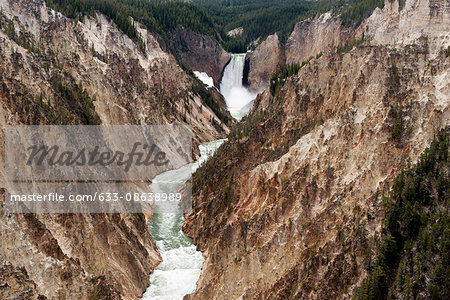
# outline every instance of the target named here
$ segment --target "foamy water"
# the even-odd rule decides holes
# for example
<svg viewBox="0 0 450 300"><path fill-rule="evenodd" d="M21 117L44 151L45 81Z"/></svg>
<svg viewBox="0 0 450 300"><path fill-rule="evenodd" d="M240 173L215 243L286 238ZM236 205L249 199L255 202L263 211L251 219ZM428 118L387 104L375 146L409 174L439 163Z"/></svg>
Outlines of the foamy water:
<svg viewBox="0 0 450 300"><path fill-rule="evenodd" d="M182 226L185 220L182 212L177 202L158 202L148 228L156 242L158 249L161 253L162 261L150 276L150 286L144 294L142 299L162 300L181 300L184 295L194 292L196 288L196 283L200 275L202 265L204 258L201 252L197 251L190 238L186 237L182 231ZM213 142L200 145L201 158L196 162L185 166L179 169L166 172L155 177L150 187L154 193L176 193L181 184L187 180L204 161L214 154L215 150L226 140L218 140Z"/></svg>
<svg viewBox="0 0 450 300"><path fill-rule="evenodd" d="M256 97L258 93L251 92L247 87L243 86L243 73L245 62L245 58L246 54L232 54L231 60L225 69L220 87L220 93L224 96L228 109L233 117L239 120L250 111L252 102Z"/></svg>

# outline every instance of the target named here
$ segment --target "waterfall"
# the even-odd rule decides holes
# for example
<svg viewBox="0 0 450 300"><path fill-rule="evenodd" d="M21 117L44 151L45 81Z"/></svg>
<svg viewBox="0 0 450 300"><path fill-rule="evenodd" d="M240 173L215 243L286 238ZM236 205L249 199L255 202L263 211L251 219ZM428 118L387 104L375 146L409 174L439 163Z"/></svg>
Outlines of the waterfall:
<svg viewBox="0 0 450 300"><path fill-rule="evenodd" d="M229 64L226 66L220 86L220 93L224 96L228 109L233 117L239 120L249 112L253 103L253 101L256 97L257 93L253 93L243 85L243 76L246 54L232 54Z"/></svg>

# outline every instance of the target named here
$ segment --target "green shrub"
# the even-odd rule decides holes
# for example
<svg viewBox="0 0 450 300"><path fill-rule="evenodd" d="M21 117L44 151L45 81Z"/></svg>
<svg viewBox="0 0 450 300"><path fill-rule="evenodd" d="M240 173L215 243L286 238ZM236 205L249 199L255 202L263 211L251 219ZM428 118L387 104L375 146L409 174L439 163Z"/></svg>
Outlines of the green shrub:
<svg viewBox="0 0 450 300"><path fill-rule="evenodd" d="M400 140L402 136L404 129L404 123L403 112L400 106L398 105L392 108L392 112L394 123L394 125L392 131L392 138L395 140Z"/></svg>
<svg viewBox="0 0 450 300"><path fill-rule="evenodd" d="M95 98L91 98L83 87L81 83L77 84L68 85L64 83L61 76L56 74L53 74L49 81L52 87L56 93L64 102L72 110L73 110L80 120L82 124L95 125L100 125L101 121L95 110L94 104Z"/></svg>
<svg viewBox="0 0 450 300"><path fill-rule="evenodd" d="M357 39L353 39L347 42L343 45L339 45L337 48L336 52L341 56L350 51L356 46L357 46L361 45L364 41L364 34L360 39L356 40Z"/></svg>
<svg viewBox="0 0 450 300"><path fill-rule="evenodd" d="M297 74L299 70L310 62L314 57L312 55L308 60L304 61L300 64L296 63L288 64L284 64L277 69L275 73L272 74L270 82L270 89L272 96L273 96L277 95L282 87L284 86L286 79L292 76Z"/></svg>
<svg viewBox="0 0 450 300"><path fill-rule="evenodd" d="M0 29L4 31L7 36L17 44L22 47L34 53L39 54L41 50L36 45L34 41L29 34L20 30L18 35L13 20L9 20L3 13L4 12L0 11Z"/></svg>
<svg viewBox="0 0 450 300"><path fill-rule="evenodd" d="M383 8L384 6L384 0L351 0L348 6L344 6L341 16L341 20L343 25L347 27L355 27L361 24L362 21L370 16L376 7Z"/></svg>
<svg viewBox="0 0 450 300"><path fill-rule="evenodd" d="M143 52L145 49L144 44L142 39L130 20L130 15L135 20L145 25L147 29L160 35L163 39L167 40L170 31L180 26L192 29L201 33L209 35L218 41L221 39L218 33L217 27L210 16L201 8L189 3L174 1L167 2L157 1L127 0L74 0L70 1L64 0L46 0L47 5L52 8L63 13L67 17L77 20L81 20L86 15L93 15L95 11L99 11L108 17L126 34L133 40L137 42Z"/></svg>

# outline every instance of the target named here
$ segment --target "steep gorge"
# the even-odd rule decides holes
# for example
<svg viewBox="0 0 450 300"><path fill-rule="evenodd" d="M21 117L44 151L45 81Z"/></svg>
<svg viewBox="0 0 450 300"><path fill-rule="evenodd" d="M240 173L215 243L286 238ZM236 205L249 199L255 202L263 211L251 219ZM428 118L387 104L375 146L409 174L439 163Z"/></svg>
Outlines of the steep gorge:
<svg viewBox="0 0 450 300"><path fill-rule="evenodd" d="M284 80L279 91L267 89L257 99L250 115L234 128L227 143L220 148L217 155L198 170L193 179L193 212L188 218L184 228L207 258L204 264L197 290L189 299L265 299L315 298L324 299L350 298L367 275L366 262L374 254L385 217L380 193L388 191L394 179L410 162L414 163L433 138L436 130L449 126L449 59L446 52L450 42L450 14L448 2L423 0L398 2L387 0L383 10L378 9L359 27L360 37L364 32L365 42L349 44L341 48L325 46L328 50L308 44L307 38L302 48L324 51L301 68L299 73ZM322 22L333 22L333 18L324 18ZM301 60L303 51L295 52ZM321 36L313 32L308 36Z"/></svg>
<svg viewBox="0 0 450 300"><path fill-rule="evenodd" d="M213 78L214 86L219 87L223 73L225 67L230 60L230 54L225 51L218 43L214 41L211 37L197 33L191 30L180 27L172 31L171 36L172 47L176 55L193 70L206 73Z"/></svg>

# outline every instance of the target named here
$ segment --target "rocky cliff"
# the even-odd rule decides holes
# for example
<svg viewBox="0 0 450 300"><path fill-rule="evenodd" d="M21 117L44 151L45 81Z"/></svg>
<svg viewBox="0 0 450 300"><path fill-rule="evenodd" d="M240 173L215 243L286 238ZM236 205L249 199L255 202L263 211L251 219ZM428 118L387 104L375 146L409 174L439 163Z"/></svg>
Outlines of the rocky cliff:
<svg viewBox="0 0 450 300"><path fill-rule="evenodd" d="M105 16L98 14L94 17L88 17L82 22L75 22L52 10L46 8L44 2L14 1L3 0L1 5L5 19L2 34L2 61L5 98L22 97L25 106L30 105L38 108L43 105L35 101L42 93L43 102L49 104L47 115L63 115L68 118L59 118L56 123L74 122L77 117L70 116L70 105L64 104L57 96L54 86L59 83L70 88L77 86L86 92L91 99L100 120L95 122L105 124L164 124L178 122L192 125L195 136L195 143L211 140L228 131L226 112L211 103L205 102L206 94L200 87L200 82L181 69L172 55L162 50L156 38L141 25L135 24L143 40L145 50L121 32ZM14 115L16 111L21 118L23 114L19 112L13 100L3 102ZM219 127L212 125L213 118ZM14 33L6 28L12 26ZM48 122L55 122L50 116ZM21 86L12 88L13 84Z"/></svg>
<svg viewBox="0 0 450 300"><path fill-rule="evenodd" d="M286 63L300 63L307 60L309 57L314 56L321 52L327 52L334 51L336 47L342 43L341 39L346 39L341 35L347 31L341 26L339 18L333 16L331 12L327 12L317 17L311 18L296 24L293 31L286 42L285 46L286 58Z"/></svg>
<svg viewBox="0 0 450 300"><path fill-rule="evenodd" d="M0 125L33 124L160 124L177 123L193 125L194 144L219 138L228 132L229 117L198 80L184 72L171 54L163 51L155 36L138 23L134 23L144 43L140 45L118 30L116 26L102 14L95 14L79 22L65 18L59 13L47 8L44 1L2 0L0 20ZM115 214L5 215L2 199L0 214L0 233L2 241L0 250L1 270L0 298L32 299L41 296L51 299L137 299L149 286L149 274L161 260L147 227L147 217L140 214ZM4 189L0 196L4 200Z"/></svg>
<svg viewBox="0 0 450 300"><path fill-rule="evenodd" d="M178 28L172 32L171 37L172 48L173 48L176 55L193 70L202 72L206 72L209 76L213 78L214 84L217 88L219 88L224 69L231 57L220 45L210 37L184 28Z"/></svg>
<svg viewBox="0 0 450 300"><path fill-rule="evenodd" d="M334 52L337 47L353 39L357 39L361 38L363 29L347 28L341 25L341 22L338 16L334 16L331 11L323 14L313 17L297 23L288 38L284 43L280 43L277 34L271 35L263 42L256 47L255 51L248 55L249 64L248 81L250 87L255 91L259 91L268 86L271 76L280 65L297 63L297 65L321 53Z"/></svg>
<svg viewBox="0 0 450 300"><path fill-rule="evenodd" d="M320 57L311 59L297 74L286 79L279 91L267 89L257 99L250 115L233 130L228 141L219 150L217 155L198 170L193 179L193 210L183 228L207 257L195 293L187 299L349 299L366 276L371 265L370 259L377 246L385 218L381 194L388 191L394 179L403 168L416 161L438 129L450 125L450 90L449 75L450 59L446 52L449 46L450 13L448 1L402 1L402 10L397 1L387 0L384 10L377 9L372 16L361 25L366 39L364 43L326 52ZM299 60L320 49L313 45L301 45ZM323 28L333 28L334 18L324 19Z"/></svg>
<svg viewBox="0 0 450 300"><path fill-rule="evenodd" d="M276 70L276 68L284 61L283 52L283 48L276 33L269 36L252 52L246 56L246 63L248 68L247 83L248 85L253 91L258 92L264 90L269 83L271 76Z"/></svg>

